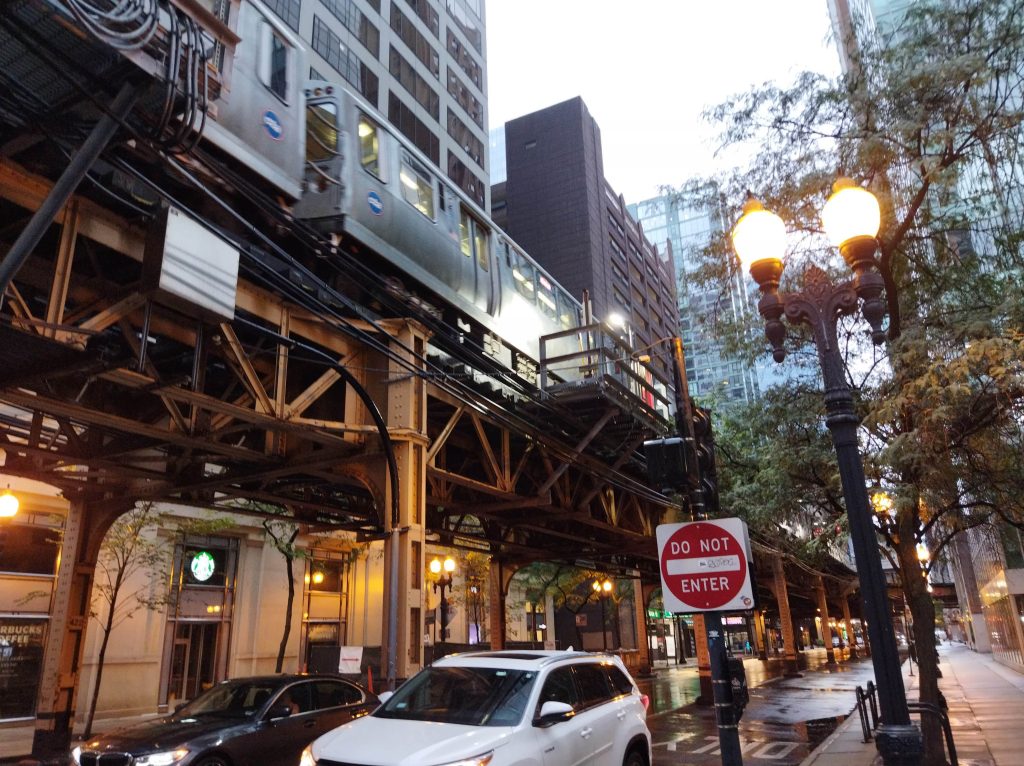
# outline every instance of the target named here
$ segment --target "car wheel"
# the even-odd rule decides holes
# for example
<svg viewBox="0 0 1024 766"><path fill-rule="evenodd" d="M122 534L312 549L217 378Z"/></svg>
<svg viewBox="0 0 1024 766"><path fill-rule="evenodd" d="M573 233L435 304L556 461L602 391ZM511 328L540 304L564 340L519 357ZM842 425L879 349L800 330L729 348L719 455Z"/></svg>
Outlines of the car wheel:
<svg viewBox="0 0 1024 766"><path fill-rule="evenodd" d="M623 766L647 766L645 757L637 750L631 750L626 756L623 762Z"/></svg>
<svg viewBox="0 0 1024 766"><path fill-rule="evenodd" d="M210 756L203 758L196 762L194 766L231 766L230 762L225 757L216 756Z"/></svg>

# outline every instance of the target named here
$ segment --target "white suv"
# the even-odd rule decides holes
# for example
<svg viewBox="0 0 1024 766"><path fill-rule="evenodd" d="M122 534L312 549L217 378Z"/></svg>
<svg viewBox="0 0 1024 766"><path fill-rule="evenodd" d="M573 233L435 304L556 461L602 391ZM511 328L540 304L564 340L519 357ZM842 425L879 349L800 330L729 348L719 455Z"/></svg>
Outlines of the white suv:
<svg viewBox="0 0 1024 766"><path fill-rule="evenodd" d="M301 766L651 766L651 739L646 723L647 697L642 695L617 656L579 652L496 651L447 656L408 680L392 695L380 694L383 704L371 715L355 720L321 736L303 752Z"/></svg>

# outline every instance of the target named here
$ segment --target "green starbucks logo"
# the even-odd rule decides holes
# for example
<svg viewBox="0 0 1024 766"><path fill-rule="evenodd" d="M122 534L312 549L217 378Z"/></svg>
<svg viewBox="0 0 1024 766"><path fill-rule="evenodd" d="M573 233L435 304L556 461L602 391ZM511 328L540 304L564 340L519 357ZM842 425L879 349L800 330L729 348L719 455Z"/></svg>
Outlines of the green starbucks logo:
<svg viewBox="0 0 1024 766"><path fill-rule="evenodd" d="M214 574L216 567L216 562L214 556L210 553L206 551L200 551L193 556L190 565L190 569L193 576L198 582L204 582L210 579Z"/></svg>

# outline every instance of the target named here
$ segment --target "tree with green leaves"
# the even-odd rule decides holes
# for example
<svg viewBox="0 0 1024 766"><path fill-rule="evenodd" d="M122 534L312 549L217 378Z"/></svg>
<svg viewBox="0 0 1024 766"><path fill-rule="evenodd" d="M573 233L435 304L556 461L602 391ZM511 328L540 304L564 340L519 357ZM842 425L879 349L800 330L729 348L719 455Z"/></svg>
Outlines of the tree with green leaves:
<svg viewBox="0 0 1024 766"><path fill-rule="evenodd" d="M842 278L835 253L825 242L817 214L838 173L867 184L881 200L883 215L875 264L884 281L888 315L886 344L872 355L865 340L866 327L849 318L840 321L846 344L854 352L847 370L863 422L862 437L868 475L894 498L892 518L880 526L912 612L921 673L921 700L938 703L933 605L917 560L917 543L926 543L933 554L967 528L994 522L1022 525L1024 489L1019 458L1024 420L1024 258L1022 251L1024 204L1024 0L935 0L909 4L903 22L885 32L859 29L849 71L837 79L807 72L789 87L767 84L728 100L708 113L721 129L721 155L754 154L746 165L683 189L691 203L727 207L733 221L748 189L789 224L791 245L782 289L800 290L801 264L814 260ZM841 517L834 473L821 461L820 408L795 405L789 414L775 405L795 398L796 386L772 400L760 420L718 428L722 480L731 499L767 513L770 502L794 515L812 505L818 512ZM724 285L738 267L725 231L704 253L703 282ZM814 358L805 329L788 326L796 363ZM925 721L927 759L938 764L942 748L938 728ZM751 327L716 325L737 347L751 340ZM785 451L791 448L811 459L805 465ZM803 430L785 424L798 419L804 423Z"/></svg>
<svg viewBox="0 0 1024 766"><path fill-rule="evenodd" d="M305 548L298 546L296 542L302 530L301 526L292 520L286 509L275 506L260 505L263 514L262 525L269 541L273 547L284 558L286 574L287 596L282 633L275 662L275 673L282 672L293 620L296 587L294 572L295 562L304 560L310 556Z"/></svg>
<svg viewBox="0 0 1024 766"><path fill-rule="evenodd" d="M143 610L162 609L173 596L169 576L174 547L158 536L158 529L171 529L176 540L191 534L201 535L214 534L234 525L234 520L222 517L198 519L172 516L161 512L155 504L139 503L116 521L107 532L100 547L92 591L93 607L91 615L99 625L101 636L96 665L96 673L82 737L87 738L91 735L110 638L114 629Z"/></svg>

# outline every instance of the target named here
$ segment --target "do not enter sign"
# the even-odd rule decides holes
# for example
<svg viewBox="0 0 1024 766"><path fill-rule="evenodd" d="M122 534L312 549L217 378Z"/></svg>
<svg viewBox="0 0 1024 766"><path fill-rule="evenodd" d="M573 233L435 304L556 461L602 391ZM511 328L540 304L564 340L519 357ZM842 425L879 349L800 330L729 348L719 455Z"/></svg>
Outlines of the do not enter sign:
<svg viewBox="0 0 1024 766"><path fill-rule="evenodd" d="M676 524L660 525L657 529L657 536L664 608L668 611L678 613L713 611L739 611L753 608L753 592L749 568L750 549L746 523L737 518L729 518Z"/></svg>

